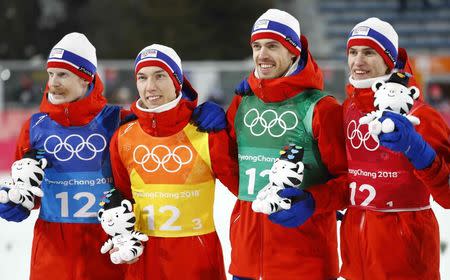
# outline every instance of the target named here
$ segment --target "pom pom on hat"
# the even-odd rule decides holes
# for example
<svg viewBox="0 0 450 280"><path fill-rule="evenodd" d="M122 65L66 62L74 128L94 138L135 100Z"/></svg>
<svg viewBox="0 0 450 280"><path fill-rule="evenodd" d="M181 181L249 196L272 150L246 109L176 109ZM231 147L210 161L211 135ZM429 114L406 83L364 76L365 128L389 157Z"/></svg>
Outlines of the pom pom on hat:
<svg viewBox="0 0 450 280"><path fill-rule="evenodd" d="M149 66L155 66L159 67L163 69L168 73L172 80L174 84L177 91L180 91L183 83L183 74L182 69L181 60L177 53L171 48L163 45L155 44L146 47L140 51L135 60L135 74L137 74L141 68Z"/></svg>
<svg viewBox="0 0 450 280"><path fill-rule="evenodd" d="M373 17L359 23L352 29L347 42L347 52L351 46L368 46L374 49L382 57L389 69L393 69L397 61L398 53L398 35L394 29L389 23Z"/></svg>
<svg viewBox="0 0 450 280"><path fill-rule="evenodd" d="M301 50L301 45L300 38L301 34L299 21L287 12L276 9L269 9L259 17L253 26L251 36L251 43L259 39L273 39L278 41L292 53L299 57Z"/></svg>
<svg viewBox="0 0 450 280"><path fill-rule="evenodd" d="M47 68L62 68L70 71L80 77L90 82L92 82L96 73L97 67L96 48L92 45L84 34L74 32L66 35L52 48L47 61Z"/></svg>

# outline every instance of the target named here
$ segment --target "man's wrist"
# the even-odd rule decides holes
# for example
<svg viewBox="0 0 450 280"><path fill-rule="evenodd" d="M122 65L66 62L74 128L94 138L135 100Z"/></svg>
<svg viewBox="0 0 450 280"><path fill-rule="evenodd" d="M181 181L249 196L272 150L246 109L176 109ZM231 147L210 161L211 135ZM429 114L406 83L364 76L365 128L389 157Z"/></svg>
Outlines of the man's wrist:
<svg viewBox="0 0 450 280"><path fill-rule="evenodd" d="M420 145L419 149L413 149L411 148L408 152L408 153L405 152L406 155L415 168L419 170L424 169L432 165L433 162L436 156L436 151L435 153L434 149L426 142L424 140L422 145Z"/></svg>

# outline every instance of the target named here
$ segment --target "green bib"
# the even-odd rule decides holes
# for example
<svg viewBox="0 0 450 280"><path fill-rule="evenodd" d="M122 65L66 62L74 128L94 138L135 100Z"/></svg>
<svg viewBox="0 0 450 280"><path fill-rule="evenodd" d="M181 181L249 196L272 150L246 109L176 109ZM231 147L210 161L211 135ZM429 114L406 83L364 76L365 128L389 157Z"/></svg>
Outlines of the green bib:
<svg viewBox="0 0 450 280"><path fill-rule="evenodd" d="M270 170L281 149L286 145L295 144L304 147L304 156L303 161L309 168L304 170L304 179L300 187L305 189L312 185L326 182L331 176L322 162L318 148L312 132L312 120L315 104L327 94L317 90L308 90L282 102L270 103L265 103L254 95L243 97L235 117L235 128L238 146L239 178L239 200L253 201L260 190L269 183L268 176Z"/></svg>

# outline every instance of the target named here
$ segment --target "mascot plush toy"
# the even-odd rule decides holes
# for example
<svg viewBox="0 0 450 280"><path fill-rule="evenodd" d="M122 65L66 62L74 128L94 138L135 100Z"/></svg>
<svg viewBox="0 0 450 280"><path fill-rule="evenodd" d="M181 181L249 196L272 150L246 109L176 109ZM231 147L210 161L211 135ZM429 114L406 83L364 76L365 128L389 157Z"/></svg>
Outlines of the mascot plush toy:
<svg viewBox="0 0 450 280"><path fill-rule="evenodd" d="M359 124L368 124L368 130L371 136L379 143L378 135L382 132L387 133L394 131L395 127L394 123L391 119L387 118L381 122L379 120L382 116L384 111L389 111L403 115L414 125L419 125L420 121L416 116L409 115L410 111L414 104L414 100L419 98L420 93L417 87L414 86L407 88L409 77L402 73L396 72L391 75L389 79L385 82L381 80L377 80L372 86L372 91L374 91L374 105L376 110L359 119Z"/></svg>
<svg viewBox="0 0 450 280"><path fill-rule="evenodd" d="M100 209L98 213L98 218L104 230L110 237L103 245L101 248L101 253L104 254L114 248L117 249L109 255L111 260L114 264L120 264L125 262L129 262L139 257L143 252L144 248L141 241L148 241L148 236L140 232L134 230L134 227L136 219L132 210L132 206L131 202L123 198L118 190L113 189L105 193L105 196L100 204L103 208Z"/></svg>
<svg viewBox="0 0 450 280"><path fill-rule="evenodd" d="M0 184L3 188L0 191L0 203L7 203L10 201L16 204L20 204L29 210L33 210L35 203L35 196L41 197L44 195L42 190L40 187L44 177L44 170L47 166L47 160L42 157L42 151L32 150L24 155L22 159L14 162L11 168L11 178L1 180Z"/></svg>
<svg viewBox="0 0 450 280"><path fill-rule="evenodd" d="M269 183L262 189L258 193L256 198L252 203L252 207L253 211L267 214L271 214L282 209L290 209L292 200L288 198L283 198L278 195L278 192L286 188L299 188L300 184L302 183L304 174L303 174L305 166L302 161L304 152L303 148L292 144L280 151L280 157L274 162L269 174Z"/></svg>

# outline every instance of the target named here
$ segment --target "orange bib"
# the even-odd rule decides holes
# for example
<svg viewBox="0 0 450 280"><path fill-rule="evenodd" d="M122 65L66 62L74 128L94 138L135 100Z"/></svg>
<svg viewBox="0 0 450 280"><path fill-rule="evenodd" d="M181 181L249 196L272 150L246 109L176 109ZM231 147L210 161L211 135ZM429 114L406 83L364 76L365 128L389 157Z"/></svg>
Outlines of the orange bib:
<svg viewBox="0 0 450 280"><path fill-rule="evenodd" d="M203 132L198 132L195 126L188 124L182 131L167 137L153 137L144 132L136 120L120 128L118 140L120 156L124 165L127 169L130 177L132 191L135 202L134 210L136 215L136 229L145 233L150 236L167 237L176 237L200 235L215 231L213 219L213 210L215 178L212 171L209 151L208 134Z"/></svg>

